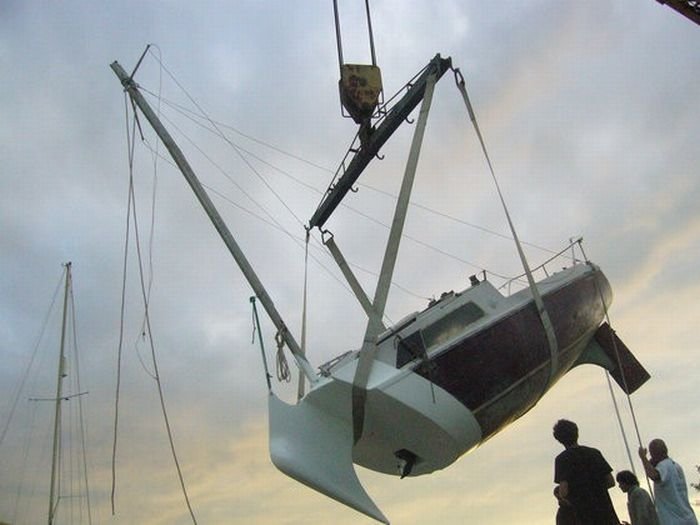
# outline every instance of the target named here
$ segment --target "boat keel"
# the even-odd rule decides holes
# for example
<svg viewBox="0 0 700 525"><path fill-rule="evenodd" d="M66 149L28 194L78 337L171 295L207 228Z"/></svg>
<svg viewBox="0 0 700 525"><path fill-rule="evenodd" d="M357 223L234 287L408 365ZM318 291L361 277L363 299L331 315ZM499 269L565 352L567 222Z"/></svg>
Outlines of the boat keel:
<svg viewBox="0 0 700 525"><path fill-rule="evenodd" d="M368 495L361 484L353 467L352 454L352 430L351 423L329 413L316 404L316 396L313 391L297 405L287 405L270 392L269 399L269 439L270 455L273 463L280 471L315 490L344 504L378 521L388 524L388 520Z"/></svg>

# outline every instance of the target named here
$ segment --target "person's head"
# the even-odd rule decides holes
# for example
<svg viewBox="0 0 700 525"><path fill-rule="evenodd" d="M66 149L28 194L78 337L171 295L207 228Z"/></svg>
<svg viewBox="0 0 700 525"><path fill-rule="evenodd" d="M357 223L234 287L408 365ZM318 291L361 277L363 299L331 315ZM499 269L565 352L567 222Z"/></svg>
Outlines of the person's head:
<svg viewBox="0 0 700 525"><path fill-rule="evenodd" d="M666 445L664 441L658 438L651 441L648 448L650 457L650 460L653 465L655 465L664 459L668 457L668 450Z"/></svg>
<svg viewBox="0 0 700 525"><path fill-rule="evenodd" d="M577 444L578 438L578 427L574 422L560 418L555 424L553 428L553 434L554 438L567 448Z"/></svg>
<svg viewBox="0 0 700 525"><path fill-rule="evenodd" d="M616 479L618 483L621 490L626 493L635 486L639 486L639 482L637 477L633 472L626 470L622 470L616 475Z"/></svg>

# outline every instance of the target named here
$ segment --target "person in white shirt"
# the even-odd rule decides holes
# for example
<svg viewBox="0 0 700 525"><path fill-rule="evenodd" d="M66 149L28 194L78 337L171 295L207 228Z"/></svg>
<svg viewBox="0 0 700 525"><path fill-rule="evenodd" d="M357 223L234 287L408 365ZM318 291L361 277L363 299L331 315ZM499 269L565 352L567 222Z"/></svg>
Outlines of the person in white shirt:
<svg viewBox="0 0 700 525"><path fill-rule="evenodd" d="M648 452L651 457L647 458L647 449L640 447L639 454L647 475L654 483L655 504L660 524L665 525L699 525L694 512L689 503L686 480L682 468L668 456L668 448L662 439L654 439L649 443Z"/></svg>

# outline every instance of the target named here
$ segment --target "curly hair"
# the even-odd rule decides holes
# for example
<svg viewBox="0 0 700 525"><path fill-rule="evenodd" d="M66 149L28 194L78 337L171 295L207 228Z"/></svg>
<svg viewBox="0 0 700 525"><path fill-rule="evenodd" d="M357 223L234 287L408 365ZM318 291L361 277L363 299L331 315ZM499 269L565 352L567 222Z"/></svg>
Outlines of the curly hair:
<svg viewBox="0 0 700 525"><path fill-rule="evenodd" d="M574 422L560 418L555 424L553 428L553 434L554 438L566 447L576 444L578 440L578 427Z"/></svg>

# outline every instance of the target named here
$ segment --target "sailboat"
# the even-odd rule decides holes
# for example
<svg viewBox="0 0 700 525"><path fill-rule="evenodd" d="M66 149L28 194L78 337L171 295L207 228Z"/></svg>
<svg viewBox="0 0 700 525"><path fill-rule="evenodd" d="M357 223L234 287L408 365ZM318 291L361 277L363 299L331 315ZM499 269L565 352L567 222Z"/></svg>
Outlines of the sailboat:
<svg viewBox="0 0 700 525"><path fill-rule="evenodd" d="M60 334L56 372L55 395L51 397L28 397L31 404L46 403L53 405L53 414L51 438L51 461L50 476L45 477L48 481L48 507L44 518L49 525L61 523L92 523L92 515L87 463L87 443L81 398L89 392L81 390L77 353L72 281L72 262L66 262L62 278L63 293ZM24 377L14 397L14 403L3 429L2 435L3 439L7 434L17 402L22 394L25 381L31 370L34 359L33 354ZM25 469L33 439L30 435L25 437ZM15 514L22 495L23 474L18 481L19 486ZM37 517L15 516L15 518L35 521ZM66 411L64 405L70 401L75 405ZM57 286L54 300L60 291ZM36 506L32 505L31 514Z"/></svg>
<svg viewBox="0 0 700 525"><path fill-rule="evenodd" d="M523 416L571 369L585 363L604 367L627 394L635 392L650 376L605 320L612 301L612 289L601 268L584 257L536 282L515 234L514 239L523 264L527 287L507 297L486 278L473 275L468 288L443 294L421 311L410 313L392 326L384 326L383 318L434 88L447 71L452 71L478 135L482 139L459 70L438 54L406 85L403 92L378 109L377 89L357 90L357 86L370 85L379 78L375 68L349 67L342 73L341 100L361 127L338 176L308 223L308 230L317 229L368 317L361 348L348 351L314 369L277 310L271 298L183 154L143 96L136 81L116 61L110 65L129 96L160 137L269 316L309 387L294 406L283 401L268 387L270 457L278 469L307 486L381 522L390 522L360 484L353 465L404 478L424 475L443 469ZM323 226L371 160L420 103L419 113L376 290L371 299L351 271L332 234ZM565 250L580 246L580 239Z"/></svg>

